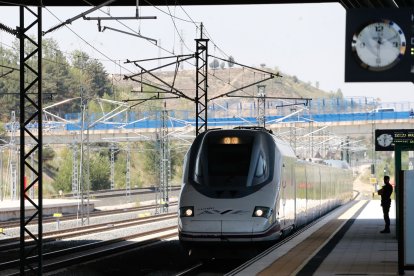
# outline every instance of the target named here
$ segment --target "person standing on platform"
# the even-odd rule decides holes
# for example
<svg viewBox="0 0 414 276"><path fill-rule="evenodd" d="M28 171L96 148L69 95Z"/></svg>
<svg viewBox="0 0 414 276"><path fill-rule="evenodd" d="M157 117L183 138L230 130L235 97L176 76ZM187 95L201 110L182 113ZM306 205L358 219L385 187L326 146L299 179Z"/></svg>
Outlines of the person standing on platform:
<svg viewBox="0 0 414 276"><path fill-rule="evenodd" d="M391 195L393 191L393 188L389 181L390 181L390 178L387 174L383 179L385 184L379 191L378 189L378 193L381 197L381 205L383 210L383 214L385 223L385 227L384 230L380 231L380 233L390 233L390 223L389 212L391 204Z"/></svg>

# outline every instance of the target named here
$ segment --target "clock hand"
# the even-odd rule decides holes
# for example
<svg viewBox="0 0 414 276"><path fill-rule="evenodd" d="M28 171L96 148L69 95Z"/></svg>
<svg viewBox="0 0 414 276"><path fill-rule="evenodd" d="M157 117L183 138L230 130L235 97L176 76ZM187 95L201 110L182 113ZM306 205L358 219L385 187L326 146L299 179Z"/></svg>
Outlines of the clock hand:
<svg viewBox="0 0 414 276"><path fill-rule="evenodd" d="M388 41L394 40L394 39L398 37L398 34L396 34L386 39Z"/></svg>
<svg viewBox="0 0 414 276"><path fill-rule="evenodd" d="M381 40L381 38L379 37L374 37L373 40L376 41L376 53L373 54L378 58L380 57Z"/></svg>
<svg viewBox="0 0 414 276"><path fill-rule="evenodd" d="M361 40L361 42L360 42L372 55L377 56L378 56L377 50L378 46L378 43L375 37L371 38L368 38L366 42Z"/></svg>

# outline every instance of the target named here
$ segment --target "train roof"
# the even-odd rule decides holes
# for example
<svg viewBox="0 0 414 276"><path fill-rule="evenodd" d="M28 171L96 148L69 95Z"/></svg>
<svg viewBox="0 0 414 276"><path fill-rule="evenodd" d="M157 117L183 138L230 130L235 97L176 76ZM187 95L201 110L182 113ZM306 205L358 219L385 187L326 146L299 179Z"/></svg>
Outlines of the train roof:
<svg viewBox="0 0 414 276"><path fill-rule="evenodd" d="M328 165L334 167L345 169L350 169L350 167L348 163L346 161L342 160L335 160L329 159L331 160L324 160L323 162Z"/></svg>

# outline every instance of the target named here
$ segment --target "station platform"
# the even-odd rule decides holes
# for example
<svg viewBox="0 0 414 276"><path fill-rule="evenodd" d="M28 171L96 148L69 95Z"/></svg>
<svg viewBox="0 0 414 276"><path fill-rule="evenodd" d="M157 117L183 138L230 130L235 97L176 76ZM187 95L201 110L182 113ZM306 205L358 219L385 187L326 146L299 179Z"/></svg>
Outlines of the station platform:
<svg viewBox="0 0 414 276"><path fill-rule="evenodd" d="M43 199L43 216L51 216L55 213L70 214L76 214L78 207L78 200L74 199ZM0 202L0 222L20 218L20 200L5 200ZM30 202L26 206L26 213L27 217L31 216L35 210L33 206L30 206ZM94 202L90 200L89 206L89 210L92 211L94 210Z"/></svg>
<svg viewBox="0 0 414 276"><path fill-rule="evenodd" d="M256 258L245 264L231 275L258 275L262 276L279 275L398 275L398 246L395 227L395 201L392 202L390 213L391 223L391 234L385 234L379 233L384 227L383 215L379 200L356 200L338 208L309 228L291 239L281 247L271 248ZM414 271L405 271L405 275L414 275Z"/></svg>

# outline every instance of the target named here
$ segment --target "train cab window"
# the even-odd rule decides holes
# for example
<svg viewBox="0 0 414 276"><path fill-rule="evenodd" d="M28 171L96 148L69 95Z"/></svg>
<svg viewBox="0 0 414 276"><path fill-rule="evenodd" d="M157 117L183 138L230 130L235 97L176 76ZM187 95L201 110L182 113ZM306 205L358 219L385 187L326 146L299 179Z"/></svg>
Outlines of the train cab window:
<svg viewBox="0 0 414 276"><path fill-rule="evenodd" d="M252 193L270 182L273 178L273 173L275 162L275 158L274 153L276 149L274 142L269 134L259 131L211 131L200 137L201 141L193 149L189 163L188 179L190 184L199 192L209 197L216 198L233 198L242 197Z"/></svg>
<svg viewBox="0 0 414 276"><path fill-rule="evenodd" d="M227 178L226 182L232 182L228 180L232 177L246 177L247 175L250 163L251 145L247 144L241 145L224 145L214 144L209 146L208 161L209 167L208 172L210 177L222 177Z"/></svg>
<svg viewBox="0 0 414 276"><path fill-rule="evenodd" d="M195 160L194 176L194 180L197 184L215 187L229 187L246 186L247 177L249 169L251 158L252 145L253 141L252 137L230 137L212 136L204 140Z"/></svg>
<svg viewBox="0 0 414 276"><path fill-rule="evenodd" d="M260 156L259 156L256 168L255 177L259 178L264 176L264 175L266 171L266 162L262 155L260 153Z"/></svg>

